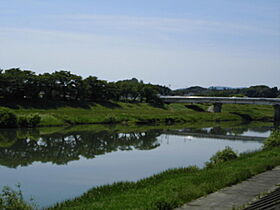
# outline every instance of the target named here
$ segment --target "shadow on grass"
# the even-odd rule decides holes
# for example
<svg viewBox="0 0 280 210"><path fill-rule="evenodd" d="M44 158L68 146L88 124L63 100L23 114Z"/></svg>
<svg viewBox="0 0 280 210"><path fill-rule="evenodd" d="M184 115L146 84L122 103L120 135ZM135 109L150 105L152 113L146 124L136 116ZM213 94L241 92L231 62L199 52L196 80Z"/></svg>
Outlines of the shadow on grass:
<svg viewBox="0 0 280 210"><path fill-rule="evenodd" d="M104 102L96 102L96 104L98 104L107 108L115 109L118 108L123 108L117 103L115 103L110 101L106 101Z"/></svg>
<svg viewBox="0 0 280 210"><path fill-rule="evenodd" d="M205 110L200 107L196 105L185 105L185 107L193 110L199 112L205 112Z"/></svg>
<svg viewBox="0 0 280 210"><path fill-rule="evenodd" d="M245 121L249 122L253 120L253 119L250 115L246 114L242 114L237 112L229 112L232 114L238 115L239 116Z"/></svg>
<svg viewBox="0 0 280 210"><path fill-rule="evenodd" d="M36 109L54 109L62 107L68 107L79 108L90 109L90 106L93 104L89 102L77 101L65 101L45 100L13 100L11 101L0 101L0 106L2 106L14 109L18 109L22 108L29 109L35 108Z"/></svg>
<svg viewBox="0 0 280 210"><path fill-rule="evenodd" d="M68 101L48 100L19 100L1 101L0 99L0 106L6 107L14 109L18 109L22 108L29 109L35 108L36 109L54 109L64 107L81 108L85 109L89 109L92 107L90 106L95 106L98 104L107 108L112 108L110 109L119 108L123 108L117 103L115 103L110 101L106 101L102 102L103 101L98 102L84 101Z"/></svg>

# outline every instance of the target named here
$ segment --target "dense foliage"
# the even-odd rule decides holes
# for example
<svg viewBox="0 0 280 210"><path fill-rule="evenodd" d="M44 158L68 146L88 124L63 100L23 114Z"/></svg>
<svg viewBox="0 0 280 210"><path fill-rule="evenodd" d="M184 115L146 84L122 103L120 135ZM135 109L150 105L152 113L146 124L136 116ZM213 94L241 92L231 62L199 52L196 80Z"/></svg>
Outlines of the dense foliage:
<svg viewBox="0 0 280 210"><path fill-rule="evenodd" d="M0 69L0 102L6 101L35 100L45 100L74 101L91 101L96 102L112 100L116 101L145 102L157 105L161 105L161 101L158 99L157 94L164 95L191 95L214 96L239 96L275 98L280 96L280 92L277 87L270 88L270 87L264 85L252 86L248 88L239 88L217 87L204 88L199 86L195 86L183 89L180 89L172 91L167 87L159 85L146 84L134 78L115 82L109 82L105 80L101 80L94 76L90 76L84 79L80 76L73 74L69 71L57 71L53 73L46 73L38 75L31 71L27 70L22 70L18 68L3 70Z"/></svg>
<svg viewBox="0 0 280 210"><path fill-rule="evenodd" d="M208 168L220 163L236 159L238 156L232 149L231 147L226 147L224 150L220 151L219 151L213 155L210 159L210 162L207 162L206 165Z"/></svg>
<svg viewBox="0 0 280 210"><path fill-rule="evenodd" d="M14 112L7 108L0 107L0 128L13 128L20 127L27 128L31 128L35 127L40 123L41 119L40 115L38 114L33 114L23 115L18 117Z"/></svg>
<svg viewBox="0 0 280 210"><path fill-rule="evenodd" d="M276 147L280 147L280 130L276 130L274 131L273 131L269 137L268 137L264 143L264 148Z"/></svg>
<svg viewBox="0 0 280 210"><path fill-rule="evenodd" d="M41 120L41 118L39 114L35 113L36 114L32 114L20 116L18 118L18 123L19 127L30 128L36 127L40 122Z"/></svg>
<svg viewBox="0 0 280 210"><path fill-rule="evenodd" d="M9 109L0 107L0 128L5 128L10 127L8 128L13 128L17 127L17 116L11 111Z"/></svg>
<svg viewBox="0 0 280 210"><path fill-rule="evenodd" d="M22 192L20 188L20 185L17 185L18 190L15 190L7 186L2 189L2 193L0 193L0 209L9 210L31 210L36 209L36 207L34 203L30 204L28 203L24 200ZM31 200L32 202L32 199Z"/></svg>
<svg viewBox="0 0 280 210"><path fill-rule="evenodd" d="M126 80L115 82L108 82L104 80L100 80L96 77L90 76L84 79L80 76L75 75L68 71L57 71L53 73L47 73L36 75L34 72L15 68L14 69L0 70L0 101L29 100L48 100L71 101L91 101L96 102L112 100L117 101L131 101L133 102L138 101L142 102L143 101L156 105L160 105L162 102L158 100L157 93L162 95L167 94L172 90L166 87L158 85L146 84L134 78L130 80Z"/></svg>

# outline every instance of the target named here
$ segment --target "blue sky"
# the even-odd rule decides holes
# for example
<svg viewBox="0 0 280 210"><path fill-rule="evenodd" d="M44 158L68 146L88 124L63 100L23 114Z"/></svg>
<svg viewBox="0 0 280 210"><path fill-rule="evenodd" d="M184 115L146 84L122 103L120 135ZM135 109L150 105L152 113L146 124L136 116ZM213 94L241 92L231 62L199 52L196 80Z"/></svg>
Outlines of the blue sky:
<svg viewBox="0 0 280 210"><path fill-rule="evenodd" d="M5 69L15 67L32 70L38 73L51 72L58 70L67 70L83 76L94 75L100 78L112 81L135 77L148 82L161 84L176 88L194 85L209 86L213 85L234 86L247 86L261 84L279 87L280 69L280 0L274 0L140 0L57 0L0 0L0 68Z"/></svg>

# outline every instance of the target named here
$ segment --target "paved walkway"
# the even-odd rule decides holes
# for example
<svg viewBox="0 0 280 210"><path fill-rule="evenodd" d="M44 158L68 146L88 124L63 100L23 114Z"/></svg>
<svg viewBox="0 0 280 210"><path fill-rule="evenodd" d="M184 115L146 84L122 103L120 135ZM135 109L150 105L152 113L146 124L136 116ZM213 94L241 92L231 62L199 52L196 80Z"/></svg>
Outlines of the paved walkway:
<svg viewBox="0 0 280 210"><path fill-rule="evenodd" d="M186 204L180 208L177 208L177 210L181 209L194 210L227 210L237 209L251 202L261 195L265 193L270 192L280 186L280 165L272 170L259 174L247 180L235 185L228 187L216 192L200 198L191 202Z"/></svg>

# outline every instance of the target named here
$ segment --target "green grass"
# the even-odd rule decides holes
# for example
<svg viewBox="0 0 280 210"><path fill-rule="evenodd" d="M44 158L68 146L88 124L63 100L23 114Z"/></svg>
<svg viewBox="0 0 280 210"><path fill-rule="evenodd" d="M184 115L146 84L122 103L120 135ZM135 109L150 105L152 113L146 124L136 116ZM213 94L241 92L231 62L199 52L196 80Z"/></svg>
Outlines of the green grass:
<svg viewBox="0 0 280 210"><path fill-rule="evenodd" d="M280 147L246 154L243 154L235 160L218 164L211 168L206 168L200 169L193 167L169 170L154 176L135 182L123 182L91 189L80 197L56 205L49 209L171 209L182 205L185 203L218 190L227 186L235 184L254 175L272 168L280 164Z"/></svg>
<svg viewBox="0 0 280 210"><path fill-rule="evenodd" d="M58 117L56 117L50 113L41 113L40 115L41 119L40 126L59 126L64 125L64 120Z"/></svg>
<svg viewBox="0 0 280 210"><path fill-rule="evenodd" d="M273 108L270 106L248 105L235 105L225 104L221 113L198 112L187 108L182 104L173 104L167 105L163 108L156 108L144 103L135 104L118 102L112 106L97 104L87 107L89 108L69 107L61 107L49 109L27 108L22 108L14 109L15 113L19 115L24 115L34 113L38 113L41 117L41 121L40 126L61 126L66 125L89 124L99 124L122 123L131 124L135 123L140 124L163 123L167 122L171 123L214 121L241 121L248 118L248 115L251 120L268 121L272 121L273 117ZM199 105L202 109L207 110L207 105Z"/></svg>

